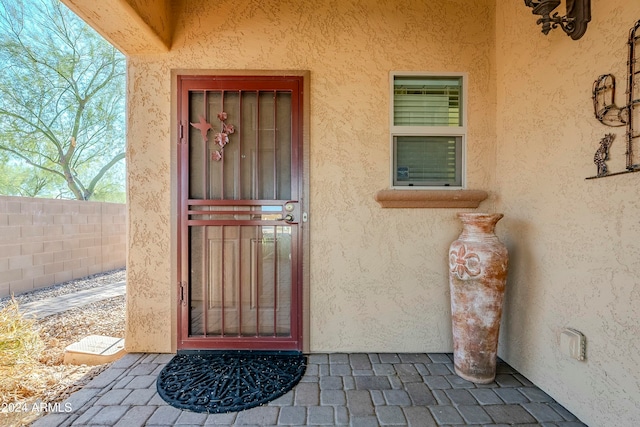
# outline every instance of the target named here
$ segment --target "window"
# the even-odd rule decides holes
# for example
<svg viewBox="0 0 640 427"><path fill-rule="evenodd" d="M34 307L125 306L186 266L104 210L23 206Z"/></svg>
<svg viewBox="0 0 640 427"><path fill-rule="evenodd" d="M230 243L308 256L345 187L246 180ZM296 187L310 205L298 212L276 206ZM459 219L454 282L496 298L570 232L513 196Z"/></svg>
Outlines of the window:
<svg viewBox="0 0 640 427"><path fill-rule="evenodd" d="M465 101L466 75L459 74L391 73L391 87L393 104L391 114L392 182L393 187L463 187L464 179L464 148L466 132Z"/></svg>

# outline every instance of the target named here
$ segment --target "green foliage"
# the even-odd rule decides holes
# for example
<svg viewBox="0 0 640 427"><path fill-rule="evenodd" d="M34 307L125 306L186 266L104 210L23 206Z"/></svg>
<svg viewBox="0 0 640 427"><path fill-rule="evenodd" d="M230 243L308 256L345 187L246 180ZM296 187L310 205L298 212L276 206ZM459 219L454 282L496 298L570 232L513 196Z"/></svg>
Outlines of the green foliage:
<svg viewBox="0 0 640 427"><path fill-rule="evenodd" d="M1 171L6 177L0 181L0 193L15 195L31 195L89 200L119 198L124 194L125 118L125 57L57 0L30 0L26 1L0 0L0 61L3 71L0 75L0 151L5 157Z"/></svg>

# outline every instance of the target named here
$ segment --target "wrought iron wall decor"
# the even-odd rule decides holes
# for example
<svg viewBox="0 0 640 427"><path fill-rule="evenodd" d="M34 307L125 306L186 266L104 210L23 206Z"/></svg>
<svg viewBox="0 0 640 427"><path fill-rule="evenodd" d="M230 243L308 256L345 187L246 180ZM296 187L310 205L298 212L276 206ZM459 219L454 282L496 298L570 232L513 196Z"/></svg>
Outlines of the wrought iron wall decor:
<svg viewBox="0 0 640 427"><path fill-rule="evenodd" d="M606 126L615 127L626 126L626 170L618 172L609 173L604 161L608 159L608 150L613 140L613 134L607 134L601 141L601 145L596 152L594 160L598 168L596 176L588 177L590 179L640 171L640 164L634 162L634 143L640 140L640 133L636 128L636 124L640 119L640 90L637 86L640 79L640 71L637 66L636 49L639 43L640 20L629 30L628 43L628 59L627 64L628 68L626 98L626 104L620 107L615 104L615 94L616 84L615 77L611 74L600 75L594 82L592 93L595 118ZM608 144L605 150L604 144Z"/></svg>
<svg viewBox="0 0 640 427"><path fill-rule="evenodd" d="M609 158L609 150L615 136L614 134L609 133L602 138L600 142L600 147L596 151L594 158L594 162L597 167L597 173L596 177L602 177L608 174L608 168L606 162Z"/></svg>
<svg viewBox="0 0 640 427"><path fill-rule="evenodd" d="M532 8L532 13L541 16L536 23L542 26L542 32L546 35L553 29L559 27L569 36L574 40L580 39L586 31L588 22L590 22L591 18L590 0L566 0L566 16L558 16L558 12L551 14L560 4L561 0L541 0L537 1L531 0L524 0L526 6Z"/></svg>

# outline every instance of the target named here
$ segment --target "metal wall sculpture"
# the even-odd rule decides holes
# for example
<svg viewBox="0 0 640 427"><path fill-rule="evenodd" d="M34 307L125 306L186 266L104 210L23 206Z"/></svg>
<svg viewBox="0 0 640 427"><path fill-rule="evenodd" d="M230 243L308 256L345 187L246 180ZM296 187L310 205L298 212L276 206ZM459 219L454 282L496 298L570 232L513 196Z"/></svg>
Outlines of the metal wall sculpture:
<svg viewBox="0 0 640 427"><path fill-rule="evenodd" d="M640 19L630 30L628 40L628 69L626 99L626 104L620 107L615 104L615 90L616 86L615 77L611 74L603 74L594 81L592 93L595 118L609 127L619 127L626 126L626 167L624 171L609 173L604 162L608 157L608 150L613 138L613 134L608 134L601 140L601 145L596 152L594 160L598 168L597 175L586 179L596 178L640 171L640 164L635 161L634 146L640 139L640 132L635 128L640 120L640 90L638 86L640 78L636 55L640 37Z"/></svg>
<svg viewBox="0 0 640 427"><path fill-rule="evenodd" d="M558 12L552 13L560 4L561 0L524 0L526 6L532 8L532 13L541 16L536 23L542 26L542 33L546 35L553 29L560 27L564 32L574 40L580 39L586 31L588 22L591 20L591 15L590 0L566 0L566 16L558 16Z"/></svg>

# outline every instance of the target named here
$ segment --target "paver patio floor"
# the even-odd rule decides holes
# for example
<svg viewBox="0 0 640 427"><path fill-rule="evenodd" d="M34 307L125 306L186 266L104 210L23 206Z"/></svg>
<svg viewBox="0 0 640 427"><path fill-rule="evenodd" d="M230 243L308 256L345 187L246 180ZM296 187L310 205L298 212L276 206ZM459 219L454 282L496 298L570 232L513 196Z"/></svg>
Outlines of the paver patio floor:
<svg viewBox="0 0 640 427"><path fill-rule="evenodd" d="M433 426L471 425L482 426L517 426L571 427L586 426L572 414L507 364L500 362L495 383L477 386L454 375L451 354L428 354L362 353L358 354L309 354L306 374L293 390L267 405L235 413L219 414L204 414L180 410L168 405L156 393L156 378L160 371L172 359L172 354L127 354L59 406L59 412L50 413L34 422L33 427L104 425L125 427L180 425L198 426L211 425L250 425L255 426L314 425L384 426L388 425Z"/></svg>

